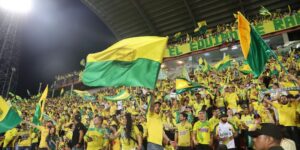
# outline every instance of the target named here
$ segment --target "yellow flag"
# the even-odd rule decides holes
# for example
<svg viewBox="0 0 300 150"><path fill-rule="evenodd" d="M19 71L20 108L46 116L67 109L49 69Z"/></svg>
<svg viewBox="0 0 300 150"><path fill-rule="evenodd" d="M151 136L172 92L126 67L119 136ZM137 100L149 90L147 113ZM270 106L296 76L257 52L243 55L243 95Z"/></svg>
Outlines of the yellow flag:
<svg viewBox="0 0 300 150"><path fill-rule="evenodd" d="M41 108L41 114L45 113L44 112L44 108L46 100L48 93L48 84L42 94L41 98L40 96L39 104ZM42 114L41 117L42 119Z"/></svg>
<svg viewBox="0 0 300 150"><path fill-rule="evenodd" d="M201 56L198 61L199 65L202 65L203 63L203 58Z"/></svg>
<svg viewBox="0 0 300 150"><path fill-rule="evenodd" d="M60 92L60 95L63 95L64 92L64 88L62 88Z"/></svg>
<svg viewBox="0 0 300 150"><path fill-rule="evenodd" d="M91 108L93 113L95 113L95 109L91 102L89 104Z"/></svg>
<svg viewBox="0 0 300 150"><path fill-rule="evenodd" d="M198 27L208 26L207 25L207 24L206 20L202 20L204 21L201 21L197 23Z"/></svg>

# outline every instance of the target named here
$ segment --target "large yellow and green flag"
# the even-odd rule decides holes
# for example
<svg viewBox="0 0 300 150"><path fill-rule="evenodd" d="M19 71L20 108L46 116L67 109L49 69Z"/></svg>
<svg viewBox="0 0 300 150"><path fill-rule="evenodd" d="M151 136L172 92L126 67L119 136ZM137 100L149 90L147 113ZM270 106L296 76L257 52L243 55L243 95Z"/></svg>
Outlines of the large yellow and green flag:
<svg viewBox="0 0 300 150"><path fill-rule="evenodd" d="M177 78L175 82L176 82L176 92L177 94L181 94L181 93L195 89L202 87L204 86L202 86L197 83L188 81L187 79L181 78Z"/></svg>
<svg viewBox="0 0 300 150"><path fill-rule="evenodd" d="M137 37L125 39L118 42L113 45L105 50L97 53L89 54L87 58L85 70L84 69L82 80L85 85L94 87L99 86L111 87L114 86L133 86L144 87L154 89L155 87L163 56L167 43L167 37L146 36L144 37Z"/></svg>
<svg viewBox="0 0 300 150"><path fill-rule="evenodd" d="M214 68L218 70L218 71L222 71L225 70L232 65L232 63L231 65L232 60L229 55L226 55L225 57L214 65Z"/></svg>
<svg viewBox="0 0 300 150"><path fill-rule="evenodd" d="M36 107L32 122L36 125L41 125L41 120L43 116L45 104L48 93L48 85L47 85L41 96L39 101L36 105Z"/></svg>
<svg viewBox="0 0 300 150"><path fill-rule="evenodd" d="M260 36L254 28L244 16L239 12L238 13L238 32L240 40L240 43L244 57L247 61L255 77L257 77L263 72L265 68L265 64L267 63L269 57L267 53L271 50L269 47Z"/></svg>
<svg viewBox="0 0 300 150"><path fill-rule="evenodd" d="M22 120L18 114L18 112L9 105L11 104L7 103L0 95L0 133L3 133L17 126Z"/></svg>
<svg viewBox="0 0 300 150"><path fill-rule="evenodd" d="M105 96L104 99L108 101L112 101L115 102L125 100L127 100L131 98L130 92L129 94L126 90L121 90L117 95L111 96Z"/></svg>

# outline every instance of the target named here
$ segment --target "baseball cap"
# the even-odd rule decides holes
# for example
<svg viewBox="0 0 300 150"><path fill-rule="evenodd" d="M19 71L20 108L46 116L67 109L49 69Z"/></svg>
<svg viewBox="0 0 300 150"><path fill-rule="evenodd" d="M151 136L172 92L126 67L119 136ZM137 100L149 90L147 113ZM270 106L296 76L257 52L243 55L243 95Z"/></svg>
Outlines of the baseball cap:
<svg viewBox="0 0 300 150"><path fill-rule="evenodd" d="M280 140L282 139L282 135L280 131L281 131L279 126L276 125L271 123L262 123L261 126L261 128L259 128L254 131L249 131L249 136L253 137L257 137L261 135L264 135L272 137L276 139Z"/></svg>
<svg viewBox="0 0 300 150"><path fill-rule="evenodd" d="M81 120L81 115L80 114L76 114L78 115L74 115L76 116L74 117L76 121L80 122Z"/></svg>
<svg viewBox="0 0 300 150"><path fill-rule="evenodd" d="M228 117L227 113L223 111L221 111L220 118L224 117Z"/></svg>

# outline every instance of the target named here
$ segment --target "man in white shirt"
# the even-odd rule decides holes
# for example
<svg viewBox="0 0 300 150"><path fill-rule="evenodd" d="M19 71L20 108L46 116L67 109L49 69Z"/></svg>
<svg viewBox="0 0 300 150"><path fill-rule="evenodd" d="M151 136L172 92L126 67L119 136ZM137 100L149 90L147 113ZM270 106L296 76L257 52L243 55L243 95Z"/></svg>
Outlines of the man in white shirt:
<svg viewBox="0 0 300 150"><path fill-rule="evenodd" d="M226 145L226 146L228 150L236 148L234 140L234 138L237 134L234 129L233 125L228 122L228 117L226 113L227 112L221 112L220 119L220 121L218 125L217 124L214 130L215 132L214 136L215 135L219 142L219 145Z"/></svg>

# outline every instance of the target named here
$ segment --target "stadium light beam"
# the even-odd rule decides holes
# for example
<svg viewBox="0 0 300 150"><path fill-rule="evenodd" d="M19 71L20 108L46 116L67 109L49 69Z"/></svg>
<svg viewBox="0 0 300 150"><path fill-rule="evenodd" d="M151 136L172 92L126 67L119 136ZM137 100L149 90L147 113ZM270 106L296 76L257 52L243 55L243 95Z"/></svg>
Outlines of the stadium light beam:
<svg viewBox="0 0 300 150"><path fill-rule="evenodd" d="M28 13L32 8L32 0L0 0L0 7L5 10L15 13L24 14Z"/></svg>

